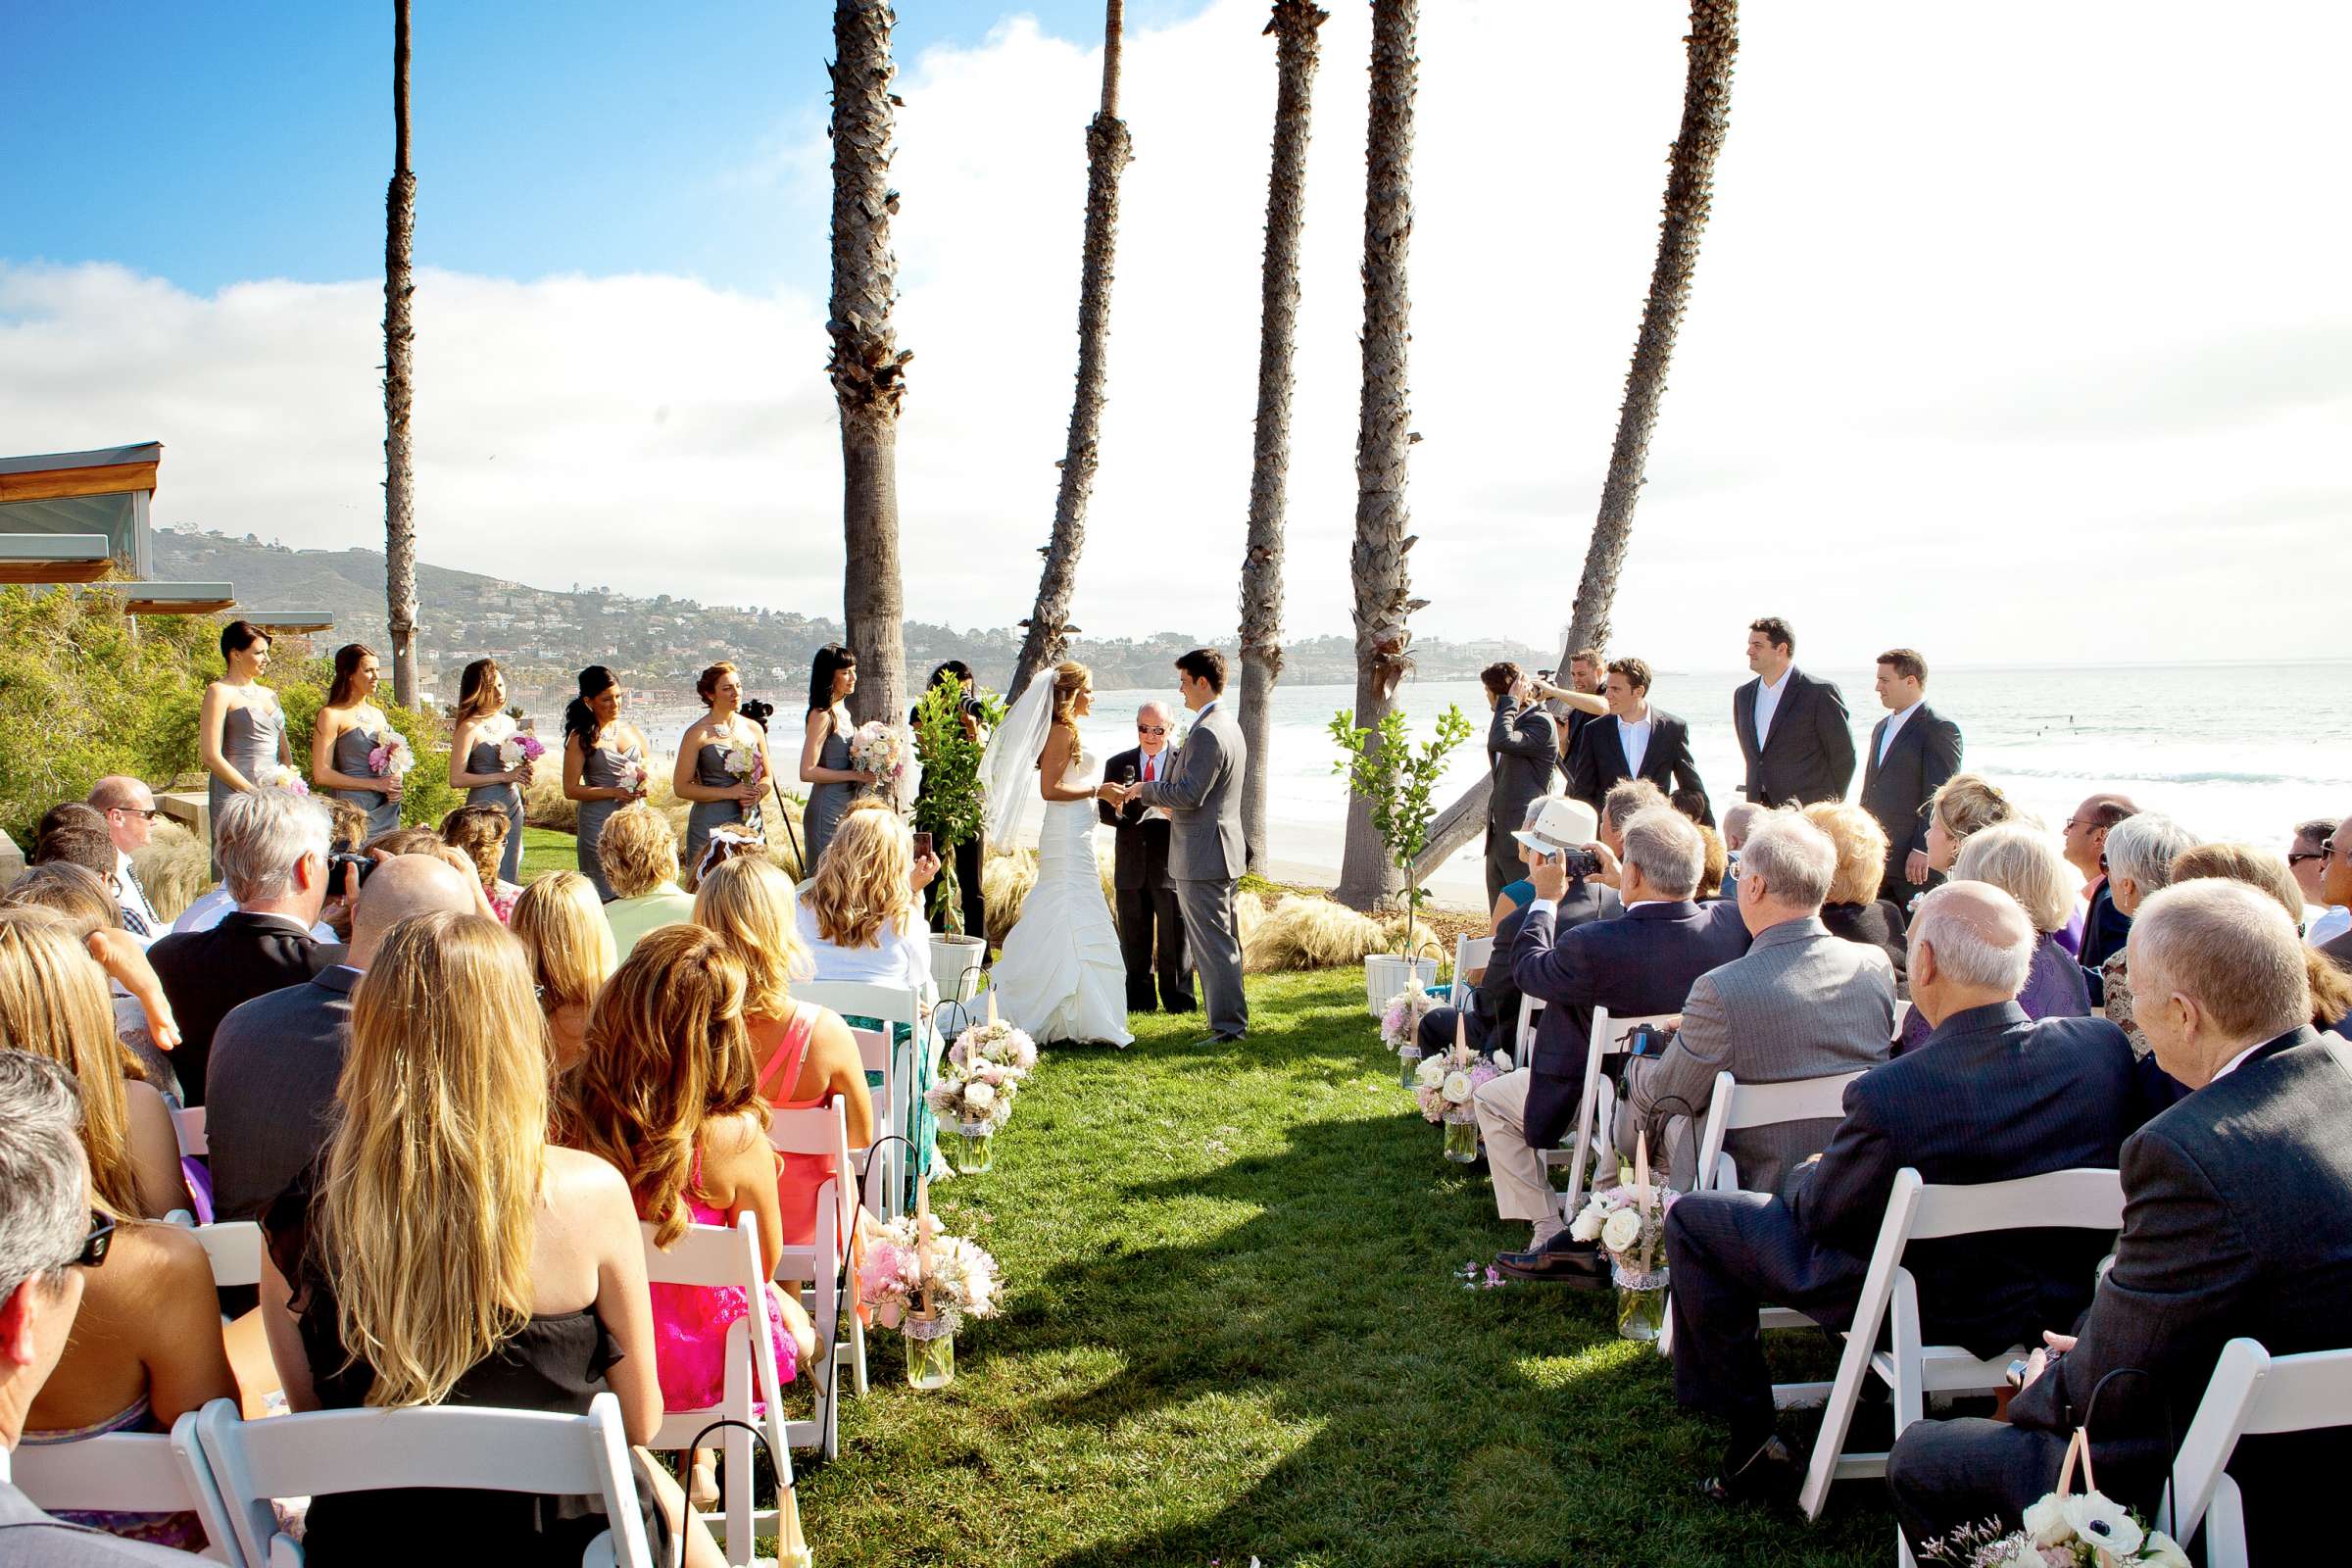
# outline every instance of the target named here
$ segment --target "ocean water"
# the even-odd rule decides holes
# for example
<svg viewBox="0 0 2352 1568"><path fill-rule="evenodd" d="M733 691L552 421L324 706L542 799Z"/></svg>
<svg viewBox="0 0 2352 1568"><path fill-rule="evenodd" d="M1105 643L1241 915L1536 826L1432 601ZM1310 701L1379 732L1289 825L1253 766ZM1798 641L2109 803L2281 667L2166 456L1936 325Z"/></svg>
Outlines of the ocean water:
<svg viewBox="0 0 2352 1568"><path fill-rule="evenodd" d="M2120 789L2145 808L2164 810L2206 838L2236 840L2283 851L2294 823L2312 816L2352 816L2352 662L2271 664L1968 669L1935 672L1929 701L1964 731L1964 767L1992 776L2027 810L2055 827L2091 792ZM1347 795L1327 726L1334 712L1352 706L1351 686L1284 685L1275 694L1268 832L1275 874L1299 881L1334 880L1341 855ZM1731 718L1732 693L1750 676L1745 670L1659 671L1652 704L1690 722L1693 756L1719 814L1743 777ZM1407 682L1399 699L1418 739L1430 736L1437 713L1456 704L1480 728L1452 758L1441 802L1448 802L1483 773L1486 705L1478 682ZM1175 700L1169 692L1102 692L1082 730L1088 750L1105 756L1134 744L1134 709L1152 696ZM1884 713L1872 689L1872 669L1812 670L1841 687L1852 715L1857 758L1866 752L1870 728ZM1441 900L1473 905L1484 903L1481 851L1474 841L1432 879ZM658 699L631 712L657 750L671 750L693 712ZM798 743L796 726L778 732L780 744ZM551 714L539 726L550 734L558 727Z"/></svg>

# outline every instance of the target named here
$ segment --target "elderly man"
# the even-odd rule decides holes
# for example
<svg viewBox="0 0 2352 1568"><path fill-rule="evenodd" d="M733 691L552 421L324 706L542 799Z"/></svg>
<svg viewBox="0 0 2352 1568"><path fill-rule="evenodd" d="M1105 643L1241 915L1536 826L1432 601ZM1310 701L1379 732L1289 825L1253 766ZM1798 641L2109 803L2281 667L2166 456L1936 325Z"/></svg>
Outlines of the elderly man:
<svg viewBox="0 0 2352 1568"><path fill-rule="evenodd" d="M132 865L132 856L152 841L157 810L150 788L138 779L122 775L111 775L100 779L91 791L86 804L102 813L117 855L113 890L122 911L124 928L146 945L166 933L169 925L157 915L136 877Z"/></svg>
<svg viewBox="0 0 2352 1568"><path fill-rule="evenodd" d="M1616 1147L1630 1157L1642 1131L1681 1190L1695 1185L1695 1130L1710 1106L1716 1073L1729 1070L1740 1083L1783 1082L1860 1070L1886 1061L1893 1029L1894 980L1891 962L1882 950L1834 936L1819 915L1837 868L1837 850L1825 833L1800 816L1774 812L1748 839L1735 904L1752 940L1744 956L1701 975L1691 985L1676 1033L1660 1055L1628 1063ZM1789 1169L1824 1147L1837 1122L1814 1120L1733 1131L1726 1143L1744 1190L1775 1192Z"/></svg>
<svg viewBox="0 0 2352 1568"><path fill-rule="evenodd" d="M1513 980L1523 993L1547 1003L1528 1063L1481 1087L1474 1102L1488 1148L1498 1212L1502 1218L1527 1220L1533 1228L1528 1251L1502 1254L1497 1265L1522 1278L1556 1280L1597 1288L1607 1276L1591 1245L1574 1243L1565 1233L1557 1200L1544 1174L1540 1151L1556 1146L1573 1129L1583 1090L1592 1008L1627 1016L1671 1014L1680 1010L1695 978L1743 953L1749 939L1734 906L1692 902L1705 855L1698 828L1668 806L1638 812L1623 828L1622 916L1591 921L1554 937L1555 912L1571 882L1559 856L1548 856L1534 868L1535 896L1508 957Z"/></svg>
<svg viewBox="0 0 2352 1568"><path fill-rule="evenodd" d="M1800 1466L1774 1430L1774 1399L1759 1342L1757 1309L1767 1302L1796 1308L1834 1331L1849 1323L1897 1171L1912 1166L1930 1183L1986 1183L2080 1166L2113 1166L2123 1141L2141 1119L2130 1047L2113 1024L2086 1018L2029 1019L2014 1000L2028 977L2037 934L2015 899L1991 885L1961 881L1925 894L1910 928L1908 967L1914 1003L1936 1027L1923 1045L1847 1086L1843 1118L1823 1153L1797 1167L1780 1194L1692 1192L1668 1210L1664 1239L1672 1272L1676 1393L1683 1403L1726 1418L1731 1432L1720 1472L1701 1491L1720 1501L1766 1499L1793 1493ZM1929 1338L1989 1356L2082 1308L2105 1241L2089 1233L2048 1230L1920 1243L1907 1250Z"/></svg>
<svg viewBox="0 0 2352 1568"><path fill-rule="evenodd" d="M84 1289L83 1270L102 1265L113 1222L94 1212L82 1144L78 1091L69 1073L45 1059L18 1051L0 1051L0 1448L14 1451L23 1434L27 1412L68 1344ZM0 1568L111 1568L115 1565L196 1564L192 1555L122 1539L49 1517L9 1481L0 1478Z"/></svg>
<svg viewBox="0 0 2352 1568"><path fill-rule="evenodd" d="M2339 824L2335 817L2322 817L2297 824L2287 857L2288 865L2307 906L2322 911L2312 918L2305 934L2308 945L2322 948L2352 929L2352 908L2341 902L2330 902L2323 891L2328 869L2335 859L2329 848Z"/></svg>
<svg viewBox="0 0 2352 1568"><path fill-rule="evenodd" d="M210 930L179 933L159 940L149 952L183 1037L174 1061L191 1104L201 1103L213 1039L220 1020L239 1004L311 978L332 960L332 952L312 935L328 891L329 814L318 801L271 790L240 792L226 803L214 825L214 854L237 909Z"/></svg>
<svg viewBox="0 0 2352 1568"><path fill-rule="evenodd" d="M2224 1344L2250 1337L2276 1356L2344 1347L2352 1314L2352 1051L2313 1031L2305 954L2291 921L2269 894L2237 881L2199 878L2150 896L2127 939L2141 1023L2162 1068L2193 1092L2134 1133L2122 1151L2125 1229L2077 1337L2048 1333L2003 1424L1979 1419L1914 1423L1898 1438L1886 1471L1902 1525L1915 1544L1971 1520L1996 1516L2015 1529L2024 1509L2054 1487L2071 1432L2088 1424L2101 1491L2152 1513L2176 1441L2188 1430ZM2250 1561L2292 1561L2316 1540L2313 1510L2352 1461L2352 1435L2340 1430L2241 1442L2230 1468L2245 1493ZM2099 1397L2095 1421L2088 1406L2102 1380L2125 1368ZM2072 1326L2072 1315L2056 1315L2044 1327Z"/></svg>
<svg viewBox="0 0 2352 1568"><path fill-rule="evenodd" d="M2083 877L2085 906L2076 951L2085 968L2094 970L2123 946L2131 919L2115 910L2104 859L2110 829L2137 813L2139 808L2127 796L2103 791L2081 802L2062 828L2065 859Z"/></svg>
<svg viewBox="0 0 2352 1568"><path fill-rule="evenodd" d="M1168 810L1132 801L1120 808L1099 801L1100 819L1114 827L1114 881L1117 923L1126 976L1129 1011L1197 1011L1180 906L1168 869L1171 825ZM1136 718L1138 746L1108 758L1103 776L1114 783L1153 783L1164 779L1175 758L1169 744L1174 731L1174 716L1169 705L1155 700L1142 705Z"/></svg>
<svg viewBox="0 0 2352 1568"><path fill-rule="evenodd" d="M338 1081L349 1046L352 994L390 928L405 917L431 912L476 913L479 884L434 857L412 855L388 858L371 871L361 890L346 960L324 968L309 979L244 1002L229 1011L215 1031L206 1088L215 1211L219 1220L254 1219L314 1158L326 1140Z"/></svg>

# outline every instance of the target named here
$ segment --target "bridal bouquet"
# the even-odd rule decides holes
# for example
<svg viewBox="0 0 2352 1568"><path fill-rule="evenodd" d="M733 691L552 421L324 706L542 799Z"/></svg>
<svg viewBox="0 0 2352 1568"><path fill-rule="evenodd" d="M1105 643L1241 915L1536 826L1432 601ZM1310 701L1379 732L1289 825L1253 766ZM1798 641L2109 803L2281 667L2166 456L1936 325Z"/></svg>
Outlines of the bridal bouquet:
<svg viewBox="0 0 2352 1568"><path fill-rule="evenodd" d="M633 755L622 755L615 770L618 786L632 794L642 793L646 785L648 770L642 759Z"/></svg>
<svg viewBox="0 0 2352 1568"><path fill-rule="evenodd" d="M257 788L274 790L299 796L307 796L310 792L309 783L294 767L280 763L265 768L252 780Z"/></svg>
<svg viewBox="0 0 2352 1568"><path fill-rule="evenodd" d="M906 775L912 755L908 732L902 726L871 721L858 727L850 737L849 746L853 768L875 775L877 784L884 787L895 787Z"/></svg>
<svg viewBox="0 0 2352 1568"><path fill-rule="evenodd" d="M2003 1534L1993 1520L1964 1527L1926 1544L1918 1560L1959 1568L2123 1568L2132 1564L2152 1568L2189 1568L2189 1558L2170 1536L2148 1529L2133 1511L2093 1490L2081 1494L2051 1494L2025 1511L2022 1530Z"/></svg>
<svg viewBox="0 0 2352 1568"><path fill-rule="evenodd" d="M877 1227L857 1275L861 1298L874 1308L874 1320L883 1327L899 1327L904 1317L928 1309L953 1333L964 1317L992 1318L1000 1309L1003 1286L996 1259L970 1240L945 1234L927 1208L917 1215L903 1215Z"/></svg>
<svg viewBox="0 0 2352 1568"><path fill-rule="evenodd" d="M1391 998L1385 1005L1380 1027L1381 1040L1393 1052L1418 1046L1418 1027L1421 1020L1442 1004L1438 998L1430 996L1424 988L1409 987Z"/></svg>
<svg viewBox="0 0 2352 1568"><path fill-rule="evenodd" d="M1038 1049L1029 1035L1004 1020L994 1019L969 1027L956 1037L948 1054L949 1060L960 1068L967 1068L976 1063L998 1064L1013 1070L1016 1082L1023 1081L1038 1061Z"/></svg>
<svg viewBox="0 0 2352 1568"><path fill-rule="evenodd" d="M1003 1127L1009 1118L1014 1098L1026 1073L1023 1069L1004 1063L984 1060L963 1064L958 1075L931 1088L926 1095L927 1102L940 1120L967 1130L978 1129L991 1133Z"/></svg>
<svg viewBox="0 0 2352 1568"><path fill-rule="evenodd" d="M413 751L406 739L395 729L388 727L371 735L375 743L367 756L370 771L376 776L401 779L414 768L416 760Z"/></svg>
<svg viewBox="0 0 2352 1568"><path fill-rule="evenodd" d="M518 732L502 743L499 749L499 759L502 770L513 771L537 760L545 754L545 747L534 735Z"/></svg>
<svg viewBox="0 0 2352 1568"><path fill-rule="evenodd" d="M727 773L736 780L757 786L764 780L764 769L760 749L756 742L737 740L728 742L722 753L722 763Z"/></svg>

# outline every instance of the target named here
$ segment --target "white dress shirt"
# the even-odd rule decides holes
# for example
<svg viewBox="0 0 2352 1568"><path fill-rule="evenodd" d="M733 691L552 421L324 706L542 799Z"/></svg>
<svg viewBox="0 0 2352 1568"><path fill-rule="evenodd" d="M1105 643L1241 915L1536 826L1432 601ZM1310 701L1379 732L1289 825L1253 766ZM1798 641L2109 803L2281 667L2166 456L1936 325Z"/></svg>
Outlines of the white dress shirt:
<svg viewBox="0 0 2352 1568"><path fill-rule="evenodd" d="M1172 756L1170 749L1164 746L1157 754L1145 753L1141 758L1140 782L1147 783L1161 781L1165 776L1165 769ZM1143 814L1143 820L1172 820L1167 808L1159 807L1149 807Z"/></svg>
<svg viewBox="0 0 2352 1568"><path fill-rule="evenodd" d="M2326 944L2352 927L2352 908L2340 906L2331 906L2311 920L2306 939L2308 944L2315 947Z"/></svg>
<svg viewBox="0 0 2352 1568"><path fill-rule="evenodd" d="M1629 776L1639 777L1653 729L1653 721L1645 709L1642 716L1639 721L1629 721L1621 717L1616 719L1617 734L1629 770Z"/></svg>
<svg viewBox="0 0 2352 1568"><path fill-rule="evenodd" d="M1901 710L1894 712L1886 720L1877 756L1878 764L1883 766L1891 745L1904 724L1924 704L1924 697Z"/></svg>
<svg viewBox="0 0 2352 1568"><path fill-rule="evenodd" d="M2253 1054L2270 1042L2264 1041L2251 1046L2240 1052L2215 1073L2209 1083L2216 1082L2227 1076L2240 1066Z"/></svg>
<svg viewBox="0 0 2352 1568"><path fill-rule="evenodd" d="M119 906L129 915L134 915L145 924L146 931L143 936L133 932L144 948L168 933L168 924L157 915L133 874L130 857L118 849L115 878L115 895Z"/></svg>
<svg viewBox="0 0 2352 1568"><path fill-rule="evenodd" d="M1778 683L1768 683L1759 678L1753 712L1756 745L1759 752L1763 750L1768 738L1770 727L1794 666L1787 668Z"/></svg>

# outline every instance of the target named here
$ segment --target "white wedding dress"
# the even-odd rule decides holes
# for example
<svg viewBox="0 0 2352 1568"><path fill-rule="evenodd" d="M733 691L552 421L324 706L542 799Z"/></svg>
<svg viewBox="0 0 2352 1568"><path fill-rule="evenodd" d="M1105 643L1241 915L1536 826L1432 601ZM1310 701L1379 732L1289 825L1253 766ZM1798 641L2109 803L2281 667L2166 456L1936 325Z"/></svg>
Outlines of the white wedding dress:
<svg viewBox="0 0 2352 1568"><path fill-rule="evenodd" d="M1124 963L1094 851L1097 806L1092 796L1079 801L1045 802L1037 879L993 969L1000 1013L1039 1041L1107 1041L1123 1048L1133 1040L1126 1026ZM1064 783L1093 789L1101 780L1101 761L1080 752Z"/></svg>

